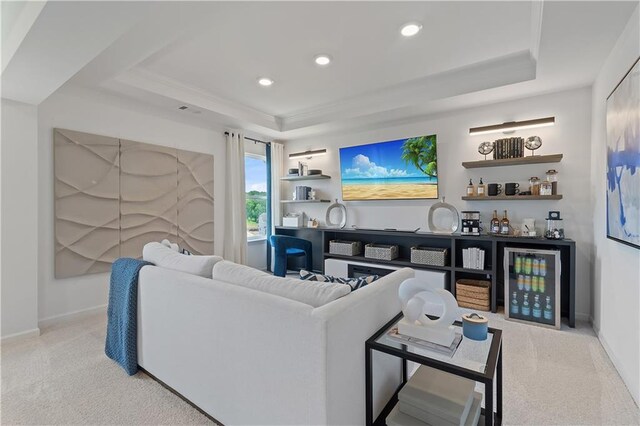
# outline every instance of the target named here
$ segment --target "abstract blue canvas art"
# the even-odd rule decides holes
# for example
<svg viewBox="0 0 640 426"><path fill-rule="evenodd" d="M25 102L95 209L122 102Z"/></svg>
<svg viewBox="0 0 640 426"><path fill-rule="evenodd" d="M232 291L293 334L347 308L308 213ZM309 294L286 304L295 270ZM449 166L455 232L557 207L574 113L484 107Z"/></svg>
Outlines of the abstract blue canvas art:
<svg viewBox="0 0 640 426"><path fill-rule="evenodd" d="M640 248L640 58L635 63L607 99L606 127L607 135L607 167L606 171L607 187L607 237L633 247Z"/></svg>

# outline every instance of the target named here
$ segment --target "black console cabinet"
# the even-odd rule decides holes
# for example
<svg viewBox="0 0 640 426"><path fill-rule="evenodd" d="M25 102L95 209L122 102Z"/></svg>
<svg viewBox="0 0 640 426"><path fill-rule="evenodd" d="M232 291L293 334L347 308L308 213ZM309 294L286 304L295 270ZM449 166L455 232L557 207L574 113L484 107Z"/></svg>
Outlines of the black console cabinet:
<svg viewBox="0 0 640 426"><path fill-rule="evenodd" d="M575 327L575 241L567 239L563 240L530 239L484 235L480 236L468 236L394 231L354 229L276 227L276 234L300 237L311 241L313 246L313 269L321 273L324 269L324 259L331 258L347 259L356 261L390 265L420 269L445 271L448 275L448 284L447 289L455 295L455 283L457 279L464 278L486 279L491 282L491 310L496 313L498 305L504 305L504 286L503 259L504 247L511 247L554 250L560 250L562 267L561 278L561 308L562 316L568 319L570 327ZM364 256L342 256L329 253L329 241L335 239L353 241L360 241L364 244L369 243L394 244L399 246L399 258L389 262L365 258ZM410 262L410 247L419 245L449 249L449 264L443 267L419 265ZM466 269L462 267L462 248L479 247L485 250L485 269L481 270ZM299 269L299 265L291 262L290 269ZM294 262L300 259L290 259Z"/></svg>

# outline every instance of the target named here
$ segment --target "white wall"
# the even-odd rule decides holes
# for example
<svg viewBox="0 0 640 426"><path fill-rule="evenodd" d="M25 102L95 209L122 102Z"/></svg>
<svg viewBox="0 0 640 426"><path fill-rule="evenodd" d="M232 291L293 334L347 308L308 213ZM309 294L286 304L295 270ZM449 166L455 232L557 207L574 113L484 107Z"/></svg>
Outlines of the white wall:
<svg viewBox="0 0 640 426"><path fill-rule="evenodd" d="M54 237L53 128L64 128L190 150L214 155L214 197L215 253L222 254L223 232L225 165L224 135L222 129L207 128L187 113L177 111L164 111L101 93L68 88L57 92L40 105L38 111L38 153L32 153L34 160L29 171L39 170L39 207L38 212L39 234L38 248L39 258L39 319L43 320L100 306L107 304L109 274L96 274L64 279L54 279Z"/></svg>
<svg viewBox="0 0 640 426"><path fill-rule="evenodd" d="M2 255L1 282L1 334L3 338L17 334L38 332L38 286L37 282L38 242L38 195L37 128L38 112L35 106L2 99L2 123L0 155L1 161L1 202L2 206L1 229L1 251Z"/></svg>
<svg viewBox="0 0 640 426"><path fill-rule="evenodd" d="M590 211L594 218L593 283L593 323L602 343L629 389L636 402L640 404L640 250L606 239L606 99L620 80L640 55L640 47L639 8L637 7L602 68L593 86L592 97L591 182L591 190L593 207Z"/></svg>
<svg viewBox="0 0 640 426"><path fill-rule="evenodd" d="M577 251L576 309L578 318L588 319L590 311L590 260L592 220L590 214L590 197L588 191L590 156L590 115L591 93L589 88L585 88L424 117L424 120L362 132L290 141L285 144L285 154L311 149L328 148L328 155L308 159L309 167L322 169L324 173L332 176L331 180L313 182L310 186L316 187L320 198L341 198L338 148L414 136L436 134L438 145L438 166L440 195L459 210L480 210L486 228L494 209L501 210L507 209L510 219L517 225L525 217L535 218L538 229L543 229L548 210L560 210L565 219L565 231L568 238L576 239ZM513 136L540 135L544 144L535 154L565 154L561 163L466 170L461 165L462 161L482 159L476 150L480 142L504 137L500 133L482 136L468 136L468 129L472 127L549 116L556 116L556 126L516 132ZM461 201L470 177L476 184L481 176L485 182L519 182L523 187L531 175L543 178L550 167L559 171L559 191L565 198L560 201L515 201L467 202ZM427 211L433 200L415 201L379 201L347 202L348 226L355 224L365 227L410 229L420 227L427 229ZM324 220L327 204L311 205L287 205L287 211L305 211L308 215ZM288 160L284 170L296 166L298 160ZM294 183L284 191L284 197L290 198Z"/></svg>

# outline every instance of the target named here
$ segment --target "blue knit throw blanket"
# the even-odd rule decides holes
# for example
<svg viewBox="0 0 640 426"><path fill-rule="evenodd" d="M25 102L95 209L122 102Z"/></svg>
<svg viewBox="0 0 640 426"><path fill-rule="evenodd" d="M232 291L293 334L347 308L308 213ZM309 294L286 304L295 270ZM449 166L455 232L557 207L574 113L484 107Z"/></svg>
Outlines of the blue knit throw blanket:
<svg viewBox="0 0 640 426"><path fill-rule="evenodd" d="M130 258L119 258L112 264L108 308L108 319L105 350L107 356L118 363L130 376L138 372L137 353L137 311L138 277L140 269L144 266L153 264L147 262Z"/></svg>

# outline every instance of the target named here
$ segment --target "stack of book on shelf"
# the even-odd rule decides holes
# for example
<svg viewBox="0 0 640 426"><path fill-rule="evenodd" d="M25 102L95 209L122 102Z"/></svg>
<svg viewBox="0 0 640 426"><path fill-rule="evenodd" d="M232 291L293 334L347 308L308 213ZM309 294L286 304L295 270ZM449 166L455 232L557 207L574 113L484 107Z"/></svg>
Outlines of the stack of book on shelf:
<svg viewBox="0 0 640 426"><path fill-rule="evenodd" d="M520 137L513 137L511 138L507 138L499 139L494 142L493 159L502 159L517 158L524 157L524 138Z"/></svg>
<svg viewBox="0 0 640 426"><path fill-rule="evenodd" d="M475 247L468 248L463 249L463 268L472 269L477 269L481 270L484 269L485 259L485 250Z"/></svg>
<svg viewBox="0 0 640 426"><path fill-rule="evenodd" d="M425 366L420 366L416 372L398 394L398 402L386 419L387 426L414 426L433 425L452 426L477 425L480 418L482 395L474 391L475 385L474 381L447 373Z"/></svg>

